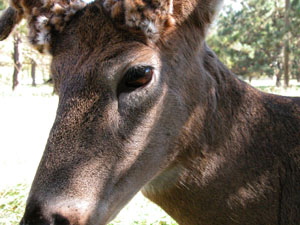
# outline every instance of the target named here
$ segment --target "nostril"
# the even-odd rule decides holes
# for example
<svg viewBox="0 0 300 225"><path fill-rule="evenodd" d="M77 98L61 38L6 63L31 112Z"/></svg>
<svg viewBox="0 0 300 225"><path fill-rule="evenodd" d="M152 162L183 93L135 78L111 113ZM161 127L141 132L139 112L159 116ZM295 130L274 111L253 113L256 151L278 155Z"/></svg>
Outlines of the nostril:
<svg viewBox="0 0 300 225"><path fill-rule="evenodd" d="M39 225L50 225L50 221L47 219L45 215L43 215L42 209L40 205L37 201L31 201L26 207L24 216L21 221L20 224L21 225L26 225L30 224Z"/></svg>
<svg viewBox="0 0 300 225"><path fill-rule="evenodd" d="M70 223L68 219L58 214L54 214L53 216L54 220L54 225L70 225Z"/></svg>
<svg viewBox="0 0 300 225"><path fill-rule="evenodd" d="M82 207L82 204L74 204L67 201L68 204L66 206L66 201L62 201L58 203L57 199L50 201L48 200L41 203L35 200L29 201L26 207L24 216L19 225L74 225L85 224L87 217L85 208Z"/></svg>

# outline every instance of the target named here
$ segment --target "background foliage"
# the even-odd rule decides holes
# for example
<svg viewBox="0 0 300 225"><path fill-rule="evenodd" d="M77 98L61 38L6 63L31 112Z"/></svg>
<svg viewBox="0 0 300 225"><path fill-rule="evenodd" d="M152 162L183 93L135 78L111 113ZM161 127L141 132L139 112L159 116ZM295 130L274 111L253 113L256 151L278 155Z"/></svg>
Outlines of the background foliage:
<svg viewBox="0 0 300 225"><path fill-rule="evenodd" d="M277 86L281 86L281 80L285 80L285 87L289 86L289 79L296 79L300 82L300 67L298 62L300 53L300 0L225 0L226 4L217 21L211 30L208 40L208 44L217 54L222 62L228 66L233 72L245 79L251 80L254 78L276 77L277 81ZM0 56L6 53L5 61L0 57L0 67L6 67L6 70L0 70L0 81L12 84L13 90L18 83L18 73L15 78L16 71L11 71L12 68L20 72L20 76L27 79L27 84L32 77L32 85L36 84L36 79L39 80L37 83L43 83L50 79L48 70L49 58L43 57L32 49L25 38L27 31L26 25L23 22L15 31L11 38L5 42L4 46L12 46L3 48L0 43ZM18 67L18 62L11 55L15 55L14 48L17 39L20 41L18 50L20 51L20 67ZM0 11L8 6L8 0L0 0ZM5 75L4 73L1 78L1 71L6 71ZM285 55L285 48L289 54ZM286 55L289 57L284 61Z"/></svg>
<svg viewBox="0 0 300 225"><path fill-rule="evenodd" d="M290 66L289 77L300 80L300 69L298 61L300 53L300 31L299 27L300 23L300 0L292 0L289 4L290 10L286 11L286 0L248 0L246 1L230 1L236 4L228 4L220 16L215 26L208 41L209 44L219 57L221 61L231 68L236 73L246 79L259 78L267 76L269 77L276 76L280 80L284 71L284 53L285 41L287 40L289 44L289 51L290 55L288 65ZM285 19L286 13L289 20L288 25ZM281 85L278 81L277 85Z"/></svg>

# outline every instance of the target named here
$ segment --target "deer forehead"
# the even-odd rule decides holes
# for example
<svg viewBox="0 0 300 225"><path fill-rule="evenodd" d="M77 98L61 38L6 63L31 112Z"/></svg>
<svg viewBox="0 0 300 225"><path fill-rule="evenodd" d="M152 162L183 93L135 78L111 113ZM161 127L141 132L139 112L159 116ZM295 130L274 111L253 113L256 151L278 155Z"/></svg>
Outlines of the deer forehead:
<svg viewBox="0 0 300 225"><path fill-rule="evenodd" d="M155 42L159 39L161 34L175 23L172 18L173 8L173 0L159 1L153 0L148 2L142 1L131 1L105 0L103 1L96 1L95 4L103 6L108 15L114 22L114 24L120 27L124 30L134 31L134 33L144 37L147 40ZM61 1L57 0L43 0L37 1L41 4L32 5L28 3L31 1L24 1L14 3L15 7L25 12L25 16L29 22L29 26L30 30L29 37L30 42L41 52L45 50L49 50L51 43L53 31L60 33L62 32L68 23L78 11L86 7L86 3L82 0Z"/></svg>

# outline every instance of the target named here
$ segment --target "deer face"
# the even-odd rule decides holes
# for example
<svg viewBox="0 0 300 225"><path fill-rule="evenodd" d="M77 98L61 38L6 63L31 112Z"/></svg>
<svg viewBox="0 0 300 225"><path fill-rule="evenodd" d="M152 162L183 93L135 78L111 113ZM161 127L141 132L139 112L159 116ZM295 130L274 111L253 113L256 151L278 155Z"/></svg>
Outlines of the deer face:
<svg viewBox="0 0 300 225"><path fill-rule="evenodd" d="M46 215L47 221L58 221L66 219L72 224L105 224L114 217L119 210L150 180L169 165L176 155L174 141L184 120L184 115L178 118L169 112L176 109L177 113L185 114L186 108L183 101L176 96L177 89L172 95L166 84L168 79L173 78L167 74L174 75L165 68L159 50L155 45L151 46L134 39L130 40L127 33L118 31L97 5L89 7L74 20L69 25L53 42L51 50L53 55L52 70L53 75L60 99L56 119L48 140L47 146L33 185L24 219L26 225L35 220L39 214Z"/></svg>
<svg viewBox="0 0 300 225"><path fill-rule="evenodd" d="M203 74L196 76L193 72L204 48L204 35L212 13L208 5L214 1L189 2L185 3L168 1L153 1L149 3L142 1L142 5L128 1L97 1L80 10L72 18L62 9L74 9L78 6L64 5L70 3L62 1L59 5L32 5L35 1L21 1L12 12L25 17L29 20L31 42L40 50L47 49L53 57L51 67L56 89L59 95L59 103L56 119L52 128L44 154L36 174L28 200L25 214L21 224L107 224L136 193L155 178L161 180L155 189L162 189L165 185L164 181L176 183L176 176L171 180L169 171L176 167L183 151L188 148L189 140L185 138L194 122L193 115L195 109L205 114L209 98L211 80L202 67ZM196 4L204 4L207 11L199 13ZM202 24L189 21L203 19ZM200 131L202 117L198 123Z"/></svg>

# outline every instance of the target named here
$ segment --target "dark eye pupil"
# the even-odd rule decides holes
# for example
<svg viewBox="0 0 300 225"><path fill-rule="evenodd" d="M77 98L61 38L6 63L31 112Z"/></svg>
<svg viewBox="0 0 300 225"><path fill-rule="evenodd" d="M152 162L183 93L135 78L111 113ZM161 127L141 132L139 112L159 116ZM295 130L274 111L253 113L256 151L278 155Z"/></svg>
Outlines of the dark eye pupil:
<svg viewBox="0 0 300 225"><path fill-rule="evenodd" d="M154 72L154 68L150 66L136 66L138 67L133 67L128 70L127 71L122 80L119 84L117 90L118 97L120 93L127 92L131 92L138 88L140 88L146 86L152 79Z"/></svg>
<svg viewBox="0 0 300 225"><path fill-rule="evenodd" d="M147 84L151 81L153 74L153 68L151 67L136 67L128 70L125 76L125 85L128 87L137 88L143 86Z"/></svg>

